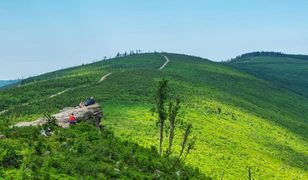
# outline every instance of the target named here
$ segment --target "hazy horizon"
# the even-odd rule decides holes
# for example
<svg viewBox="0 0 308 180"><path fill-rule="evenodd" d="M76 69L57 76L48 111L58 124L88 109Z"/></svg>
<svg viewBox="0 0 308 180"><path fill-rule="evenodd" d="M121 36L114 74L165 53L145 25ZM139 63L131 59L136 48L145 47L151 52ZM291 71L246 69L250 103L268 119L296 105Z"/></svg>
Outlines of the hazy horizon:
<svg viewBox="0 0 308 180"><path fill-rule="evenodd" d="M109 57L114 56L117 52L121 52L140 49L145 52L152 51L162 51L193 55L217 61L229 59L244 53L259 51L273 51L291 54L308 54L308 35L306 31L308 27L308 2L303 0L294 1L288 0L282 2L277 0L267 1L263 0L253 1L236 0L231 2L202 0L184 1L166 1L159 0L152 2L137 0L126 2L122 0L108 1L92 0L88 1L78 0L70 0L63 2L47 0L47 1L31 0L27 1L0 1L0 79L14 79L36 75L101 59L105 56Z"/></svg>

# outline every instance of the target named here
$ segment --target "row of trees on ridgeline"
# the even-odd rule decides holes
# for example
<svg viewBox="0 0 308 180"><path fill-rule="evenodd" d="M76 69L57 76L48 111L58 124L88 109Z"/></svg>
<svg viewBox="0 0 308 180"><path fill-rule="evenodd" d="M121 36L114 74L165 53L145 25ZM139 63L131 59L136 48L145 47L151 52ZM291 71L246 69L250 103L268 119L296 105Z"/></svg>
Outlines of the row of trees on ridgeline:
<svg viewBox="0 0 308 180"><path fill-rule="evenodd" d="M117 58L120 57L124 57L130 55L139 54L143 52L140 50L135 50L137 51L131 50L129 53L125 51L126 52L122 53L118 52L115 57Z"/></svg>
<svg viewBox="0 0 308 180"><path fill-rule="evenodd" d="M235 61L240 61L244 59L255 57L263 56L268 57L280 57L293 58L305 60L308 60L308 56L307 55L293 54L285 54L281 52L272 52L260 51L258 52L253 52L240 55L234 58L229 60L230 61L237 62Z"/></svg>
<svg viewBox="0 0 308 180"><path fill-rule="evenodd" d="M192 130L192 124L188 123L184 123L181 119L179 115L180 115L181 102L180 98L173 98L169 95L170 91L168 84L168 80L162 79L159 83L155 98L156 104L156 108L153 109L153 112L157 114L158 118L157 122L159 129L159 154L163 156L163 150L164 132L166 133L166 137L168 137L168 145L167 149L165 153L166 156L170 156L173 152L173 142L175 135L175 131L177 127L185 131L184 132L183 137L181 145L181 149L179 155L179 159L185 160L187 156L194 147L195 141L194 137L190 138ZM182 158L183 154L185 156Z"/></svg>

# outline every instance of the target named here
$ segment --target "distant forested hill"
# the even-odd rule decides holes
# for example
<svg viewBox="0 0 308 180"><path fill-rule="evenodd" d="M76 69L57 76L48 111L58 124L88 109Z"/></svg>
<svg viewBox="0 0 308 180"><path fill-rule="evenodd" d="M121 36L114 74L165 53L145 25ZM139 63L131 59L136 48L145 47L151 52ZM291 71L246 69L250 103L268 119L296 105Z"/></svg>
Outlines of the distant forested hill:
<svg viewBox="0 0 308 180"><path fill-rule="evenodd" d="M270 81L278 85L286 88L304 96L308 98L308 56L304 55L293 55L274 52L254 52L252 53L244 54L233 59L227 63L228 65L256 76Z"/></svg>
<svg viewBox="0 0 308 180"><path fill-rule="evenodd" d="M0 80L0 88L4 86L6 86L17 82L17 80Z"/></svg>

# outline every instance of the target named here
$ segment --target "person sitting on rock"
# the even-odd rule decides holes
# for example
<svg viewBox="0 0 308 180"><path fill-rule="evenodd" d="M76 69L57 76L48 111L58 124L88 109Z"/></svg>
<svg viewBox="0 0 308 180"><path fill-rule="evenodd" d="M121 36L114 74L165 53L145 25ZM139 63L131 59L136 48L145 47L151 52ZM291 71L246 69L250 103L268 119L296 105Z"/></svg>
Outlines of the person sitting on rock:
<svg viewBox="0 0 308 180"><path fill-rule="evenodd" d="M69 116L69 121L70 125L75 125L76 123L76 119L73 113Z"/></svg>
<svg viewBox="0 0 308 180"><path fill-rule="evenodd" d="M96 103L95 99L92 97L86 100L84 105L87 106L88 106L92 105Z"/></svg>

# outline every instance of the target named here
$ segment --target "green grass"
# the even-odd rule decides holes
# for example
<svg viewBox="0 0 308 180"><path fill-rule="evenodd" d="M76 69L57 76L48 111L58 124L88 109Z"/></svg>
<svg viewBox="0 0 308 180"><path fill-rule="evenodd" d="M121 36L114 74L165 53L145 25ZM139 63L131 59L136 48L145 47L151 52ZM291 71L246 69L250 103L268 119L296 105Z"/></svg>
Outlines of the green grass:
<svg viewBox="0 0 308 180"><path fill-rule="evenodd" d="M213 178L219 178L223 171L225 179L246 179L248 167L252 168L253 177L257 179L308 179L307 165L308 155L307 131L308 103L306 98L288 89L225 65L194 57L174 54L166 54L171 61L162 71L157 70L166 60L159 54L142 54L109 60L52 73L30 80L23 86L1 92L0 98L3 109L9 107L13 109L0 116L1 124L0 129L19 121L32 120L46 113L54 113L67 106L76 106L82 99L93 96L103 105L104 117L103 124L121 140L136 143L146 148L151 148L152 144L158 146L158 130L156 126L156 117L151 114L150 109L154 107L154 96L158 82L163 77L169 80L170 85L173 95L181 97L184 104L182 110L185 115L184 121L193 123L193 134L197 139L196 149L188 156L187 162L190 166L199 168L201 172ZM183 131L177 130L175 140L175 156L178 154ZM45 99L27 106L21 106L19 102L29 102L34 99L20 100L29 94L36 99ZM60 96L49 99L48 96L72 86L77 88ZM112 72L106 80L101 83L96 83L103 75ZM16 97L16 103L10 103L10 97Z"/></svg>

